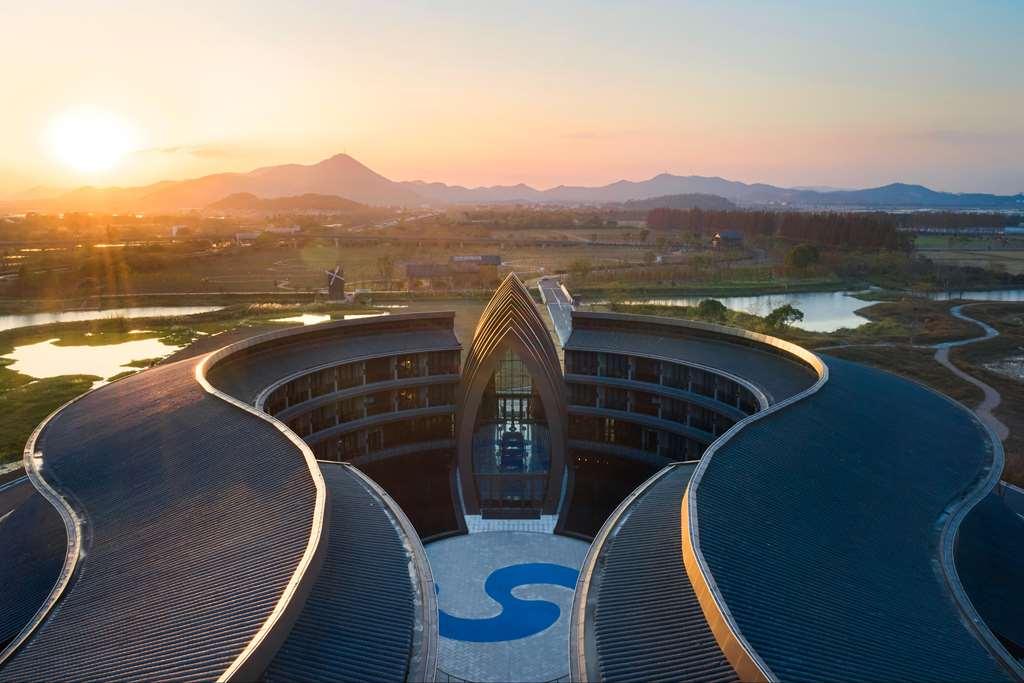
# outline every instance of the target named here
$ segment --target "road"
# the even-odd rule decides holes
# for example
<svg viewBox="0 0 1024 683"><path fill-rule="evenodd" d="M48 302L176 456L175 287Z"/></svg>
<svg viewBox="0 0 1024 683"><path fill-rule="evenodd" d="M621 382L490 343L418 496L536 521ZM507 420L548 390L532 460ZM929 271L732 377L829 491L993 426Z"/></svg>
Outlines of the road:
<svg viewBox="0 0 1024 683"><path fill-rule="evenodd" d="M1005 441L1009 434L1009 430L1004 423L994 416L992 412L1001 402L1001 395L994 388L960 369L949 360L950 349L956 347L974 343L998 336L998 331L986 323L968 316L962 312L964 305L957 305L950 309L950 314L960 319L976 324L982 328L985 335L969 339L936 344L935 360L945 367L958 377L972 384L982 390L984 396L983 401L974 408L976 415L995 432L999 439Z"/></svg>
<svg viewBox="0 0 1024 683"><path fill-rule="evenodd" d="M573 303L562 288L560 281L554 278L546 277L539 279L538 284L542 298L548 310L560 342L564 346L572 331L571 319L571 313L573 309Z"/></svg>

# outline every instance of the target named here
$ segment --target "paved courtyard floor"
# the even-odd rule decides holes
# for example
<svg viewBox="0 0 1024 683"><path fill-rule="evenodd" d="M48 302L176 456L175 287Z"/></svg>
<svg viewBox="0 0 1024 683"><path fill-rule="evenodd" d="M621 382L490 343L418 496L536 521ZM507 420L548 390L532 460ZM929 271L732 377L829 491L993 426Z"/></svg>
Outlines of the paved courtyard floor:
<svg viewBox="0 0 1024 683"><path fill-rule="evenodd" d="M568 636L570 612L575 582L589 546L585 542L551 534L519 531L490 531L454 537L428 544L426 549L438 591L440 641L439 668L449 675L466 680L482 682L513 681L544 682L568 676Z"/></svg>

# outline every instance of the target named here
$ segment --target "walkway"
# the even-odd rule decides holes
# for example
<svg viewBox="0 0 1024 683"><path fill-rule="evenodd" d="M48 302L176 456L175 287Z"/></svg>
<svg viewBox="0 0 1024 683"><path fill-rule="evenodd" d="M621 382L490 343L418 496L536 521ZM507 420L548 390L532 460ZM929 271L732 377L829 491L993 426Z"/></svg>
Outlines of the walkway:
<svg viewBox="0 0 1024 683"><path fill-rule="evenodd" d="M981 389L984 396L983 401L973 409L981 421L994 431L1001 441L1005 441L1009 435L1009 428L991 412L1001 404L1001 395L994 388L962 370L949 360L950 349L997 337L999 332L994 328L984 322L968 316L961 311L965 305L961 304L950 309L950 314L960 319L976 324L983 329L985 335L970 339L936 344L935 360L952 372L957 377Z"/></svg>
<svg viewBox="0 0 1024 683"><path fill-rule="evenodd" d="M560 344L564 346L572 331L571 314L574 308L572 300L566 293L559 280L552 278L541 278L537 283L544 303L553 322Z"/></svg>

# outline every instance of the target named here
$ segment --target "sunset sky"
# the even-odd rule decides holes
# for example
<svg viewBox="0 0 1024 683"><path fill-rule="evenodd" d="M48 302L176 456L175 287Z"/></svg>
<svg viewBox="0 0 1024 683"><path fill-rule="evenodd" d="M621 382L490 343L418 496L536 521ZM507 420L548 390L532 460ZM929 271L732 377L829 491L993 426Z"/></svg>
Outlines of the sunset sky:
<svg viewBox="0 0 1024 683"><path fill-rule="evenodd" d="M1024 192L1024 1L972 2L731 3L728 9L715 2L328 2L192 1L70 2L0 0L4 100L0 108L0 196L37 186L130 185L289 162L310 163L344 151L393 180L427 179L467 185L526 182L539 187L645 178L664 171L787 185L872 186L894 181L917 182L948 191Z"/></svg>

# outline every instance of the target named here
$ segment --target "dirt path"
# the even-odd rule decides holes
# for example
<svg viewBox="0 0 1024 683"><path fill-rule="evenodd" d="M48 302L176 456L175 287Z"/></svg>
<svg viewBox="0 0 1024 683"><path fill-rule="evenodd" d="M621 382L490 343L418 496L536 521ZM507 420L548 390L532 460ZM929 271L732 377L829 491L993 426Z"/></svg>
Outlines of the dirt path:
<svg viewBox="0 0 1024 683"><path fill-rule="evenodd" d="M975 324L983 329L985 335L965 340L941 343L935 345L936 351L934 358L955 375L981 389L984 395L983 401L974 408L974 412L986 425L990 427L1001 440L1005 441L1009 434L1009 428L991 412L1001 404L1001 395L994 388L971 375L963 371L949 360L949 355L952 348L974 343L998 336L998 331L986 323L968 316L961 311L965 305L957 305L950 309L950 314L958 318Z"/></svg>

